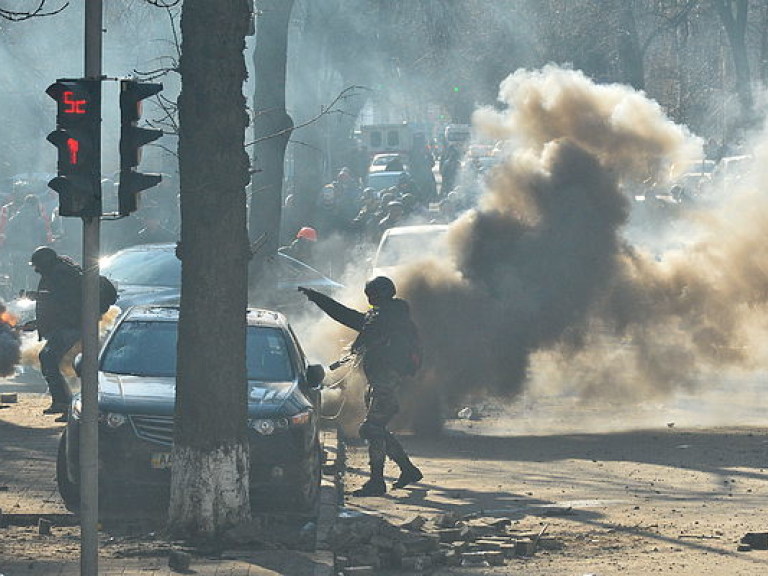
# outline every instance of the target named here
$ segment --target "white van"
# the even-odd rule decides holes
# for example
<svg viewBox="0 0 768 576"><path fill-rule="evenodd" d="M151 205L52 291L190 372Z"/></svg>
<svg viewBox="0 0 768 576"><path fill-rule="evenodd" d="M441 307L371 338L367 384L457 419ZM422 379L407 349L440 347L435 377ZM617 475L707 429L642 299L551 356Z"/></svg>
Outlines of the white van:
<svg viewBox="0 0 768 576"><path fill-rule="evenodd" d="M441 259L449 257L448 247L445 241L448 225L414 225L394 227L385 231L380 241L372 262L372 270L371 277L396 275L398 267L408 264L437 257Z"/></svg>

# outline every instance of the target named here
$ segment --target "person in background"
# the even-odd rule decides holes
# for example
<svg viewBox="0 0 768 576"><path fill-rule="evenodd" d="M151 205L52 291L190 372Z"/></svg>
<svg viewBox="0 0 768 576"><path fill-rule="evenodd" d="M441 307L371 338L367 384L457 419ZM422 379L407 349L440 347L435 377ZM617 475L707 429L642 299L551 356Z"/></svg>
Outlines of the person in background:
<svg viewBox="0 0 768 576"><path fill-rule="evenodd" d="M279 248L279 252L283 253L307 264L311 265L315 265L315 256L314 252L318 238L316 230L311 227L305 226L298 231L295 238L290 245Z"/></svg>
<svg viewBox="0 0 768 576"><path fill-rule="evenodd" d="M82 283L82 268L67 256L60 256L50 247L42 246L33 251L29 263L40 276L37 291L27 292L27 296L36 301L36 319L23 328L30 330L37 329L39 340L45 340L45 344L39 354L41 371L47 383L52 399L52 404L42 413L47 414L62 414L56 421L66 421L66 416L71 400L71 391L60 369L60 363L69 350L81 339Z"/></svg>

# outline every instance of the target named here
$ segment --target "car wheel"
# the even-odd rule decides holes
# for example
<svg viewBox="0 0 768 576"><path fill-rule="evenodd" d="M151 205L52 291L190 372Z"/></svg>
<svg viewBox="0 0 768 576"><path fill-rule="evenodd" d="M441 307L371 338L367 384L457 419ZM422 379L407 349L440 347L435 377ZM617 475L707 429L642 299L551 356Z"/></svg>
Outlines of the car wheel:
<svg viewBox="0 0 768 576"><path fill-rule="evenodd" d="M79 485L70 481L67 472L66 449L67 431L65 430L60 438L57 455L56 468L56 479L59 492L66 508L70 511L75 513L79 512L80 502L80 494Z"/></svg>
<svg viewBox="0 0 768 576"><path fill-rule="evenodd" d="M319 442L315 442L310 452L299 465L299 469L296 483L290 492L288 501L291 508L299 512L315 512L319 503L319 498L322 469L322 459L321 448Z"/></svg>

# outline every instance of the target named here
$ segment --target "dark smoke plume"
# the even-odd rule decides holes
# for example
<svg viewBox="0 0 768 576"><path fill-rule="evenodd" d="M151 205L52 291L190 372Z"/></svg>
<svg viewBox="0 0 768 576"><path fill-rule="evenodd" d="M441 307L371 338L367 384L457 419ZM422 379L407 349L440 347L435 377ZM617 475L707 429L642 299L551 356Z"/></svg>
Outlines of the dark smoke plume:
<svg viewBox="0 0 768 576"><path fill-rule="evenodd" d="M700 153L700 141L667 119L657 105L629 87L596 85L579 72L548 67L539 72L519 71L502 83L500 98L507 108L501 112L482 110L475 114L475 126L492 137L509 141L514 150L494 175L479 208L453 224L449 237L456 257L455 268L439 263L413 270L399 281L424 335L429 358L428 379L455 396L481 389L512 395L520 391L528 373L532 355L550 355L548 361L581 380L582 392L605 394L605 386L618 390L619 371L658 388L681 383L683 374L692 374L702 352L738 356L735 319L722 307L712 307L722 294L697 272L697 259L659 263L628 245L621 235L630 211L629 197L621 190L624 183L652 177L661 181L671 166Z"/></svg>

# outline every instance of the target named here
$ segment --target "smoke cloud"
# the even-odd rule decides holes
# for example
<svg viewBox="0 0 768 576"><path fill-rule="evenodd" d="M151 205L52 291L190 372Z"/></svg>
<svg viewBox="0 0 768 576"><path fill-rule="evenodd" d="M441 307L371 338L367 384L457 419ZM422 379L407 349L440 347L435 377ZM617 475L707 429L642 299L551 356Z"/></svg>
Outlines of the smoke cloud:
<svg viewBox="0 0 768 576"><path fill-rule="evenodd" d="M20 361L21 356L20 349L20 341L18 335L9 327L4 323L0 323L0 377L5 377L13 374L16 366Z"/></svg>
<svg viewBox="0 0 768 576"><path fill-rule="evenodd" d="M495 172L478 207L453 224L448 234L455 256L455 267L438 262L412 269L399 282L400 291L410 300L428 352L427 384L441 387L451 398L482 390L513 396L521 391L526 380L546 378L552 387L573 389L583 398L637 399L701 385L706 374L725 369L750 370L766 359L761 337L768 296L768 259L760 248L768 221L768 207L752 190L731 198L730 207L691 213L696 230L695 243L654 255L640 245L630 245L624 234L632 206L624 186L650 178L663 183L672 167L701 156L701 141L666 118L658 105L627 86L595 84L579 72L549 66L540 71L518 71L503 82L499 96L505 110L482 109L474 114L475 127L491 137L510 141L513 152Z"/></svg>

